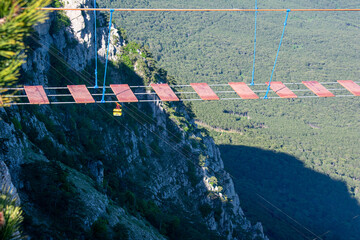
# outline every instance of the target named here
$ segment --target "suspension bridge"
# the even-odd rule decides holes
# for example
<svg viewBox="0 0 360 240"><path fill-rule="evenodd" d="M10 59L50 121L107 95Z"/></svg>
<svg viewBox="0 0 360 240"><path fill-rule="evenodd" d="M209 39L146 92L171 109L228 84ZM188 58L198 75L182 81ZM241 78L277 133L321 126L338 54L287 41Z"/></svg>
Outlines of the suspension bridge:
<svg viewBox="0 0 360 240"><path fill-rule="evenodd" d="M53 104L78 104L128 102L147 102L170 101L206 101L260 99L296 98L333 97L349 97L360 96L360 89L359 82L351 80L341 80L330 82L304 81L297 83L272 82L272 80L290 12L359 12L360 9L259 9L255 0L255 9L146 9L124 8L108 9L110 8L96 8L96 0L94 0L94 8L37 8L41 11L93 11L95 19L94 29L96 33L96 13L98 11L110 11L109 29L103 86L98 86L97 70L97 53L96 34L95 35L95 77L94 86L78 85L67 85L66 87L28 86L9 88L0 88L0 92L16 91L20 94L13 95L8 94L0 95L0 105L1 103L1 97L14 98L17 102L12 102L6 105ZM188 85L169 85L165 83L154 83L147 86L130 86L127 84L112 84L106 85L106 74L108 59L112 18L114 12L152 12L255 12L254 53L252 76L252 80L250 84L243 82L231 82L223 84L192 83ZM283 29L269 82L264 83L254 83L256 51L256 28L257 12L285 12L286 14ZM296 86L296 89L290 90L289 85ZM270 89L276 94L269 96ZM251 89L256 86L260 87L260 89ZM233 94L230 96L224 96L224 94ZM331 86L331 88L327 88L323 85ZM148 97L153 95L153 100ZM301 89L303 85L307 89ZM219 86L222 90L216 90ZM218 97L219 94L225 97ZM102 89L101 93L98 88Z"/></svg>
<svg viewBox="0 0 360 240"><path fill-rule="evenodd" d="M19 92L22 94L3 96L20 99L19 102L10 103L10 105L49 104L67 104L82 103L86 104L93 103L112 103L119 102L123 103L136 102L180 101L194 101L211 100L215 101L224 100L237 100L254 99L263 100L262 95L266 94L268 83L253 85L265 88L262 90L251 90L252 85L242 82L231 82L224 84L191 83L190 85L169 85L165 83L159 84L150 84L150 86L130 86L127 84L111 84L105 87L105 94L101 93L94 87L89 87L85 85L68 85L65 87L44 87L40 85L36 86L26 86L18 88L7 88ZM269 86L275 95L266 99L293 98L341 97L351 97L360 96L360 82L355 82L351 80L339 80L336 82L328 82L320 83L316 81L304 81L301 83L290 83L274 82ZM218 94L224 95L228 94L237 95L237 97L219 97ZM298 89L290 90L286 85L296 86ZM217 88L229 88L225 90L213 90ZM302 84L308 89L299 89ZM333 87L327 89L324 85ZM153 99L148 98L153 95ZM104 101L101 100L104 95ZM334 93L340 93L335 95Z"/></svg>

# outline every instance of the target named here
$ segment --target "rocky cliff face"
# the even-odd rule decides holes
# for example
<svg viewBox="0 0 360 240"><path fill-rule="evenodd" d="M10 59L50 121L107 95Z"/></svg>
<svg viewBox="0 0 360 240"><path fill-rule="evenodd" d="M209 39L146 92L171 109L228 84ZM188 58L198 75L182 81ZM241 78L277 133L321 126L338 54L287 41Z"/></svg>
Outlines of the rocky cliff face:
<svg viewBox="0 0 360 240"><path fill-rule="evenodd" d="M25 230L30 237L47 239L54 238L71 239L75 237L85 239L165 239L164 235L173 239L215 237L223 239L267 239L263 234L261 224L251 225L244 215L231 178L224 170L219 150L207 133L199 130L191 116L191 107L178 103L156 103L124 104L124 117L115 120L111 115L111 106L105 105L39 106L13 107L0 110L0 162L5 170L8 165L15 186L18 190L26 216ZM60 16L52 13L46 23L36 27L37 33L30 48L27 61L23 66L26 84L61 85L76 83L93 84L93 73L94 49L93 13L72 11ZM114 62L109 70L111 83L128 83L129 79L144 82L163 82L171 80L164 70L157 69L149 53L139 47L130 48L114 26L111 32L110 60ZM99 16L98 40L97 44L100 61L104 59L106 51L107 28L105 17ZM62 3L67 7L91 7L87 1L72 0ZM8 179L7 172L3 170L3 178Z"/></svg>

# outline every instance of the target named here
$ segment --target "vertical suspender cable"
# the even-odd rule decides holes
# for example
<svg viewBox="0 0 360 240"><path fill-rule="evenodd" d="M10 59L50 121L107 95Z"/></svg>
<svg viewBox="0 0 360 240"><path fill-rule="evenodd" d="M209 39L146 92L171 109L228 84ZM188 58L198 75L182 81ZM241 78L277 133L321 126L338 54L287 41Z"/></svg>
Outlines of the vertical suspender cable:
<svg viewBox="0 0 360 240"><path fill-rule="evenodd" d="M111 33L112 16L114 11L114 9L111 9L110 12L109 28L108 43L107 49L106 62L105 67L104 78L103 91L101 103L105 103L105 89L106 79L107 67L108 61L109 49Z"/></svg>
<svg viewBox="0 0 360 240"><path fill-rule="evenodd" d="M270 85L272 80L273 75L276 65L278 56L281 46L285 31L286 26L287 24L288 16L291 10L289 9L288 8L286 12L286 16L285 20L282 34L279 45L276 56L274 64L271 75L270 80L268 84L267 91L264 97L264 99L268 99L268 94L270 89Z"/></svg>
<svg viewBox="0 0 360 240"><path fill-rule="evenodd" d="M254 40L254 54L253 63L252 76L252 80L250 85L253 86L254 84L254 78L255 68L255 64L256 48L256 38L257 22L257 11L258 13L257 8L258 10L257 4L257 0L255 0L255 10L256 8L255 15L255 23Z"/></svg>
<svg viewBox="0 0 360 240"><path fill-rule="evenodd" d="M95 44L94 42L95 48L95 84L94 88L98 88L97 77L97 47L96 30L96 12L94 9L94 24L95 28L94 32ZM94 0L94 8L96 8L96 0Z"/></svg>

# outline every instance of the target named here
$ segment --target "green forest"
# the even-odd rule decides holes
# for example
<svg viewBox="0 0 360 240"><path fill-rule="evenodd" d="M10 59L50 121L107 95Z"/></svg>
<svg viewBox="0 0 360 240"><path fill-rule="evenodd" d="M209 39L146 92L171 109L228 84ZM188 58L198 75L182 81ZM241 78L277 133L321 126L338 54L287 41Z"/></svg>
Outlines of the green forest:
<svg viewBox="0 0 360 240"><path fill-rule="evenodd" d="M261 100L195 101L191 103L199 126L206 128L219 146L227 170L232 174L238 194L248 217L253 222L259 221L263 223L266 234L272 239L358 239L360 232L360 206L360 141L360 98L356 97L277 99ZM125 29L129 39L149 48L160 66L173 76L179 84L188 84L192 82L205 82L209 84L222 84L239 81L251 83L254 39L254 13L222 12L171 13L167 12L115 12L114 17L116 25ZM315 80L324 83L348 80L359 82L360 68L360 17L358 12L290 12L284 38L273 79L287 83L296 83ZM259 12L258 17L255 83L264 83L269 81L285 18L285 12ZM228 0L210 1L118 0L102 0L98 7L139 8L254 8L254 1L238 1ZM325 0L315 1L288 1L258 1L258 8L354 8L359 3L355 0L343 1ZM351 95L338 84L326 86L336 95ZM221 93L218 97L225 98L238 97L235 93ZM291 89L298 90L307 89L301 85L290 85ZM213 87L218 91L230 91L231 87ZM253 90L264 90L266 85L256 86ZM309 92L298 92L305 96L314 96ZM269 96L277 96L271 91ZM262 91L259 96L265 96Z"/></svg>

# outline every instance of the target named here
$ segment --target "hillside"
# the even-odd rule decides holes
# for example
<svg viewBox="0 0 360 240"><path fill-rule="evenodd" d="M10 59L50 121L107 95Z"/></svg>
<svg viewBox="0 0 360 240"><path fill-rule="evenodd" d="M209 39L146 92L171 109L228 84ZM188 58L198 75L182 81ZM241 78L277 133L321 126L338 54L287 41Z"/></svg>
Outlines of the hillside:
<svg viewBox="0 0 360 240"><path fill-rule="evenodd" d="M89 104L24 106L0 107L0 183L16 187L24 214L23 230L25 235L32 239L137 239L192 239L268 239L263 233L261 223L251 224L244 214L230 176L224 169L219 149L206 131L196 127L191 108L181 103L143 103L123 104L123 118L112 117L113 104ZM37 26L32 35L26 40L27 50L26 62L22 67L19 85L63 86L77 84L94 85L94 18L89 13L72 11L50 13L48 21ZM163 69L158 67L150 52L132 41L127 41L121 30L113 26L108 37L108 20L104 14L99 14L97 23L99 79L103 79L106 50L105 39L112 39L109 53L108 82L144 85L153 82L176 83ZM73 8L90 6L88 2L75 1L54 2L53 5ZM57 96L50 96L53 89L46 88L49 98L56 100ZM95 94L99 94L101 89L89 89Z"/></svg>
<svg viewBox="0 0 360 240"><path fill-rule="evenodd" d="M264 222L266 233L273 239L301 239L323 235L321 239L357 239L360 224L356 217L360 210L358 206L360 184L359 151L360 147L359 98L351 98L248 101L193 102L193 109L198 121L206 126L220 148L227 169L235 178L235 185L241 200L253 220ZM181 85L193 82L222 83L237 81L250 82L253 56L254 13L116 13L115 22L125 28L129 37L149 47L159 62ZM291 12L273 80L293 83L314 80L321 82L331 82L344 79L359 81L360 68L359 55L360 49L359 40L360 14L344 12L334 13L321 12L309 13ZM269 80L281 34L285 13L258 13L258 27L255 83L263 83ZM103 0L100 7L195 8L254 8L253 1L116 1ZM259 8L354 8L358 1L323 1L258 1ZM291 160L297 167L293 170L279 167L276 162L269 162L268 159ZM298 172L312 184L296 185L302 180L288 177ZM281 178L270 176L264 179L264 174L273 169L280 169ZM258 193L279 209L262 200L257 194L241 194L245 191ZM331 201L329 192L335 193L344 200ZM348 94L347 90L333 90L336 95ZM236 97L236 94L219 94L220 97ZM255 161L267 164L260 169ZM331 85L330 89L341 89L340 85ZM305 198L302 192L308 192L311 198ZM283 215L280 210L287 213L291 219ZM214 90L231 90L218 87ZM329 207L338 210L329 212ZM246 155L239 150L246 149Z"/></svg>

